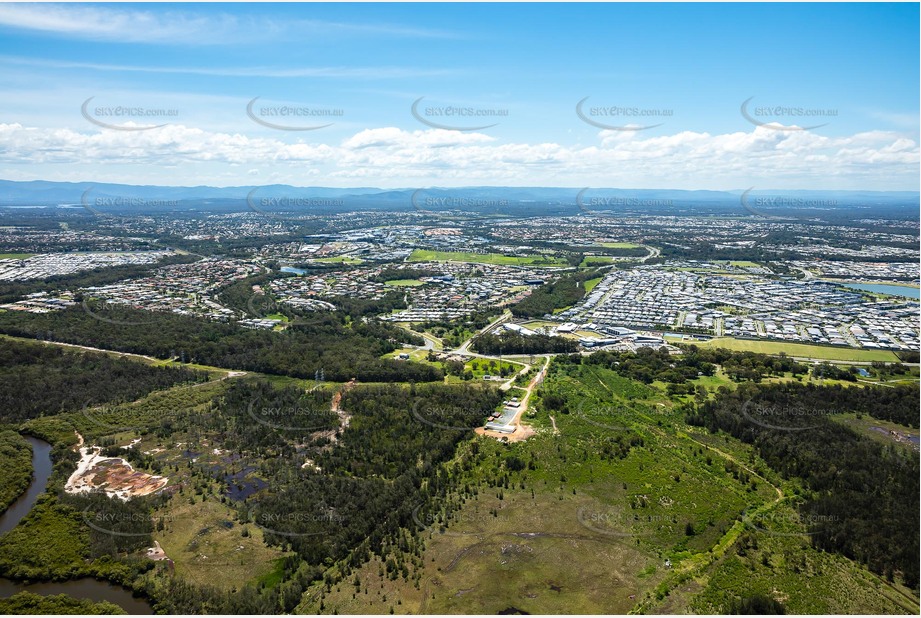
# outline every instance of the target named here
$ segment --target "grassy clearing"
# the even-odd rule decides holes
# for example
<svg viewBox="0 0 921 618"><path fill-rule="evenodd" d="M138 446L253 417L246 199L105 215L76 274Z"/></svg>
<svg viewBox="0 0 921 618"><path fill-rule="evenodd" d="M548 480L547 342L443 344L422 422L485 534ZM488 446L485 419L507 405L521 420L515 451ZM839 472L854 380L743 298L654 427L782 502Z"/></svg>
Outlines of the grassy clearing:
<svg viewBox="0 0 921 618"><path fill-rule="evenodd" d="M921 367L915 366L907 367L907 373L898 375L885 375L881 376L871 373L870 377L859 377L858 380L861 383L871 385L905 385L912 384L917 385L921 376Z"/></svg>
<svg viewBox="0 0 921 618"><path fill-rule="evenodd" d="M194 497L194 504L190 503L190 495L176 495L159 515L165 523L165 530L153 533L153 538L159 542L166 553L175 563L176 574L198 585L208 585L229 589L253 580L269 576L275 569L275 561L286 555L279 550L266 546L263 540L262 530L254 524L241 524L237 522L235 511L213 498L202 500L200 496Z"/></svg>
<svg viewBox="0 0 921 618"><path fill-rule="evenodd" d="M29 258L35 255L30 253L0 253L0 259L19 259L21 260Z"/></svg>
<svg viewBox="0 0 921 618"><path fill-rule="evenodd" d="M400 279L396 280L387 281L383 284L390 286L401 287L412 287L421 286L425 283L417 279Z"/></svg>
<svg viewBox="0 0 921 618"><path fill-rule="evenodd" d="M708 274L717 274L729 276L734 274L733 272L722 268L692 267L669 267L667 266L662 269L677 272L690 272ZM746 279L751 276L746 274L744 275L735 273L735 278Z"/></svg>
<svg viewBox="0 0 921 618"><path fill-rule="evenodd" d="M594 266L608 265L614 262L614 258L610 256L586 256L582 261L579 266L583 268Z"/></svg>
<svg viewBox="0 0 921 618"><path fill-rule="evenodd" d="M902 281L884 280L877 280L871 281L855 279L839 278L832 277L823 277L823 280L832 283L843 284L878 285L896 286L917 289L919 289L919 285L916 283Z"/></svg>
<svg viewBox="0 0 921 618"><path fill-rule="evenodd" d="M633 604L629 597L648 584L639 575L654 569L658 561L634 545L591 533L578 523L580 510L594 511L601 505L588 496L567 496L561 499L548 493L533 497L525 491L509 491L500 500L494 495L485 495L459 514L463 524L448 527L447 534L432 533L426 571L429 578L424 580L425 612L494 614L512 607L531 613L626 613Z"/></svg>
<svg viewBox="0 0 921 618"><path fill-rule="evenodd" d="M584 281L584 287L587 293L592 291L601 281L604 277L599 277L591 279Z"/></svg>
<svg viewBox="0 0 921 618"><path fill-rule="evenodd" d="M733 389L738 385L730 379L719 366L713 376L700 376L690 382L696 386L699 385L706 387L711 393L715 392L719 387L724 386ZM663 383L659 382L654 384L663 389L667 386Z"/></svg>
<svg viewBox="0 0 921 618"><path fill-rule="evenodd" d="M337 263L355 265L364 263L363 259L346 256L336 256L334 257L327 257L311 259L312 262L329 263Z"/></svg>
<svg viewBox="0 0 921 618"><path fill-rule="evenodd" d="M400 354L408 354L411 361L418 362L440 366L443 364L439 362L431 362L427 361L428 351L426 350L421 350L413 348L402 348L386 354L382 358L387 358L394 359L398 358Z"/></svg>
<svg viewBox="0 0 921 618"><path fill-rule="evenodd" d="M759 340L745 340L728 337L724 337L702 342L694 342L700 348L724 348L736 351L749 351L774 355L784 352L789 356L846 361L879 361L894 362L898 360L893 352L884 350L871 350L813 345L796 343Z"/></svg>
<svg viewBox="0 0 921 618"><path fill-rule="evenodd" d="M424 249L415 249L406 261L411 262L442 261L476 263L499 265L525 265L554 267L567 266L567 262L560 258L540 256L527 256L517 257L494 253L452 252L428 250Z"/></svg>
<svg viewBox="0 0 921 618"><path fill-rule="evenodd" d="M537 330L543 328L552 329L558 326L561 323L544 320L529 320L521 323L521 325L529 329L533 330Z"/></svg>
<svg viewBox="0 0 921 618"><path fill-rule="evenodd" d="M297 613L373 613L420 614L494 614L513 607L529 613L627 613L634 602L629 597L660 578L655 572L657 560L631 543L593 534L579 523L579 510L596 510L601 506L590 496L538 493L533 499L529 491L504 491L501 501L495 493L482 493L463 507L456 520L443 533L436 529L425 532L426 549L423 570L418 583L388 578L378 559L363 565L356 574L360 589L346 582L322 596L322 585L310 589Z"/></svg>
<svg viewBox="0 0 921 618"><path fill-rule="evenodd" d="M643 246L635 243L627 242L604 242L599 244L605 248L620 249L633 249L642 247Z"/></svg>
<svg viewBox="0 0 921 618"><path fill-rule="evenodd" d="M917 438L919 434L918 428L908 428L897 423L865 416L859 417L854 413L832 415L832 419L850 427L856 431L881 443L891 445L897 445L909 451L916 450L910 442L897 441L887 432L896 431L901 434L907 434Z"/></svg>
<svg viewBox="0 0 921 618"><path fill-rule="evenodd" d="M465 368L470 370L475 378L480 378L484 375L498 375L502 369L513 372L521 371L521 366L504 360L502 361L478 358L475 358L465 363Z"/></svg>

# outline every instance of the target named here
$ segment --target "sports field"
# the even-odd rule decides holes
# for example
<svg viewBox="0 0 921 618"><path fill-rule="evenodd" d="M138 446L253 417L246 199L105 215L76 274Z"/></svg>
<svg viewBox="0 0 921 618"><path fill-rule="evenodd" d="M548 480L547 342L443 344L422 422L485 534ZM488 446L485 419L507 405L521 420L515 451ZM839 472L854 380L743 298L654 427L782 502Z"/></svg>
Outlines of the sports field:
<svg viewBox="0 0 921 618"><path fill-rule="evenodd" d="M416 279L401 279L395 280L386 281L385 285L391 286L402 287L412 287L424 285L423 281Z"/></svg>
<svg viewBox="0 0 921 618"><path fill-rule="evenodd" d="M568 265L564 259L541 256L529 256L517 257L494 253L451 252L420 249L415 249L406 261L411 262L441 261L454 262L463 262L502 265L525 265L559 267Z"/></svg>
<svg viewBox="0 0 921 618"><path fill-rule="evenodd" d="M364 263L363 259L346 256L336 256L332 257L317 258L310 261L324 263L338 263L355 265Z"/></svg>
<svg viewBox="0 0 921 618"><path fill-rule="evenodd" d="M627 242L604 242L599 244L605 248L622 249L628 249L639 248L643 246L635 243Z"/></svg>
<svg viewBox="0 0 921 618"><path fill-rule="evenodd" d="M827 360L854 361L876 361L897 362L897 357L893 352L884 350L869 350L853 348L824 346L784 342L760 340L745 340L726 337L703 342L694 342L698 346L704 348L712 348L719 347L737 351L749 351L774 355L784 352L789 356Z"/></svg>
<svg viewBox="0 0 921 618"><path fill-rule="evenodd" d="M610 256L586 256L580 264L582 268L598 265L608 265L614 262L614 258Z"/></svg>

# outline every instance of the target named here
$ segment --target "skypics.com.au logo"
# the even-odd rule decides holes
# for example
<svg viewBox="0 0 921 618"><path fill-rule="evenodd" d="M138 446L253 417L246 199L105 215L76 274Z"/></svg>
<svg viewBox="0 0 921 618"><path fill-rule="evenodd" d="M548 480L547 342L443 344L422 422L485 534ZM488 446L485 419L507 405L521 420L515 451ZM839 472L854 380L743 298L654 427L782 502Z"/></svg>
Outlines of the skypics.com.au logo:
<svg viewBox="0 0 921 618"><path fill-rule="evenodd" d="M629 407L625 404L619 405L590 403L581 401L573 412L574 416L593 426L614 432L637 432L636 428L628 425L627 418L638 418L645 422L652 418L662 420L676 415L672 408L665 407L661 408L652 408L642 411Z"/></svg>
<svg viewBox="0 0 921 618"><path fill-rule="evenodd" d="M663 527L671 532L678 528L680 522L675 514L670 512L673 502L666 498L655 500L644 494L631 497L631 505L638 507L634 510L598 509L583 507L578 510L577 517L579 524L593 533L604 536L619 538L650 536Z"/></svg>
<svg viewBox="0 0 921 618"><path fill-rule="evenodd" d="M434 191L430 189L416 189L411 196L411 204L414 210L420 214L439 219L452 219L457 211L466 216L479 215L504 215L510 205L510 201L506 199L483 197L440 195L429 194Z"/></svg>
<svg viewBox="0 0 921 618"><path fill-rule="evenodd" d="M302 196L269 196L257 198L256 193L261 189L257 187L253 189L247 194L246 203L249 209L256 213L275 220L289 222L304 222L316 217L327 209L344 208L345 201L341 198Z"/></svg>
<svg viewBox="0 0 921 618"><path fill-rule="evenodd" d="M763 428L776 431L795 432L808 431L818 428L821 424L821 420L829 414L828 410L823 410L800 404L784 404L749 400L742 404L740 411L742 416L750 422Z"/></svg>
<svg viewBox="0 0 921 618"><path fill-rule="evenodd" d="M812 513L802 513L797 510L770 511L761 513L757 512L743 515L742 520L744 524L758 532L771 536L788 537L814 536L822 526L835 522L840 521L840 517L833 515L824 515Z"/></svg>
<svg viewBox="0 0 921 618"><path fill-rule="evenodd" d="M269 512L254 508L249 512L249 520L264 532L288 538L302 538L309 537L330 536L345 525L345 518L334 509L330 507L325 509L319 508L314 510L294 511L288 511L281 513Z"/></svg>
<svg viewBox="0 0 921 618"><path fill-rule="evenodd" d="M154 323L156 320L150 312L142 312L123 302L117 302L110 299L103 298L91 300L84 297L81 303L82 310L95 319L115 326L134 326ZM143 315L151 315L151 318L140 319L135 316ZM131 320L123 316L132 316Z"/></svg>
<svg viewBox="0 0 921 618"><path fill-rule="evenodd" d="M175 515L157 515L144 512L126 511L120 510L117 505L106 504L103 508L92 508L88 507L81 512L84 523L97 532L114 537L137 538L149 537L153 531L167 527L176 522Z"/></svg>
<svg viewBox="0 0 921 618"><path fill-rule="evenodd" d="M417 526L419 530L435 529L440 535L457 537L472 536L477 537L494 532L498 522L509 523L513 522L507 513L498 510L487 512L474 511L470 512L469 508L462 511L457 511L449 513L436 512L430 513L422 511L422 504L414 508L411 514L412 520ZM472 530L460 532L451 529L456 526Z"/></svg>
<svg viewBox="0 0 921 618"><path fill-rule="evenodd" d="M274 406L257 405L255 400L250 402L247 407L247 413L256 423L278 430L300 432L313 432L334 429L337 425L337 414L332 411L330 402L318 398L314 401L302 401L292 405Z"/></svg>
<svg viewBox="0 0 921 618"><path fill-rule="evenodd" d="M797 123L805 121L810 122L815 119L834 118L838 116L838 110L826 108L813 108L797 105L752 105L754 96L745 100L740 107L740 113L746 120L755 126L775 131L794 132L810 131L827 125L827 122L800 127Z"/></svg>
<svg viewBox="0 0 921 618"><path fill-rule="evenodd" d="M97 217L115 219L138 218L123 213L127 210L135 210L140 213L151 209L174 208L178 207L180 201L173 199L145 198L137 197L110 196L102 195L93 197L89 195L94 191L94 187L90 187L81 194L80 205L86 210Z"/></svg>
<svg viewBox="0 0 921 618"><path fill-rule="evenodd" d="M344 109L338 108L315 107L300 105L255 105L261 97L256 97L249 101L246 107L246 115L255 123L274 130L297 132L313 131L329 127L336 123L330 122L323 124L307 124L313 122L317 119L340 118L345 114Z"/></svg>
<svg viewBox="0 0 921 618"><path fill-rule="evenodd" d="M591 191L591 187L585 187L579 191L576 197L576 205L583 215L597 216L603 212L616 210L673 208L675 204L673 199L644 198L621 196L587 196L586 194Z"/></svg>
<svg viewBox="0 0 921 618"><path fill-rule="evenodd" d="M839 207L839 200L827 198L809 198L776 194L754 195L755 187L749 187L740 195L740 202L743 209L752 215L770 219L815 220L815 211L831 210ZM807 211L809 214L796 211Z"/></svg>
<svg viewBox="0 0 921 618"><path fill-rule="evenodd" d="M495 410L479 409L472 409L460 406L446 405L448 404L434 405L420 400L413 405L412 416L418 421L437 429L464 432L472 431L484 419L491 415L495 414ZM469 425L464 424L469 421Z"/></svg>
<svg viewBox="0 0 921 618"><path fill-rule="evenodd" d="M149 124L138 124L138 121L144 121L168 119L176 119L179 115L179 110L166 108L150 108L137 105L91 106L91 102L97 97L93 96L85 100L81 106L81 114L89 122L94 125L111 130L134 132L151 130L164 127L171 123ZM122 124L112 124L122 119Z"/></svg>
<svg viewBox="0 0 921 618"><path fill-rule="evenodd" d="M467 106L421 104L426 97L422 96L415 100L411 107L411 113L414 118L423 124L432 128L459 132L484 130L497 126L498 122L487 124L472 124L473 122L496 118L508 118L509 110L505 108L491 108Z"/></svg>
<svg viewBox="0 0 921 618"><path fill-rule="evenodd" d="M663 122L659 122L655 124L639 124L649 122L649 119L670 118L674 115L674 110L667 108L646 108L635 106L608 105L604 106L587 106L586 102L592 97L586 96L576 104L576 114L584 122L594 127L610 131L633 132L646 130L662 126Z"/></svg>

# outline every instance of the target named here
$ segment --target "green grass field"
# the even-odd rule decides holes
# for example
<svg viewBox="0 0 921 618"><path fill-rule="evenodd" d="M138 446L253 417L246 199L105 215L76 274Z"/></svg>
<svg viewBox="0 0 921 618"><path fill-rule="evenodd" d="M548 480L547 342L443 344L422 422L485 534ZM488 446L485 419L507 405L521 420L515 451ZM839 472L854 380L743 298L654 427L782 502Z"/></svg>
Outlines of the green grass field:
<svg viewBox="0 0 921 618"><path fill-rule="evenodd" d="M409 354L411 361L441 366L441 363L430 363L426 360L429 352L425 350L420 350L413 348L401 348L385 354L381 358L397 359L400 354Z"/></svg>
<svg viewBox="0 0 921 618"><path fill-rule="evenodd" d="M239 587L241 583L264 577L272 572L275 566L274 561L286 554L263 543L263 530L255 524L239 524L236 520L236 513L227 505L221 503L212 497L205 500L198 496L193 505L185 496L175 496L160 514L167 525L163 531L154 534L168 556L174 561L176 573L185 579L200 585L211 585L226 589ZM220 571L221 577L214 577Z"/></svg>
<svg viewBox="0 0 921 618"><path fill-rule="evenodd" d="M857 413L848 413L831 416L835 421L848 426L878 442L890 445L896 445L909 451L913 450L911 443L906 441L896 441L890 434L872 428L876 427L886 431L894 430L900 433L917 437L919 433L918 428L908 428L897 423L865 416L858 417Z"/></svg>
<svg viewBox="0 0 921 618"><path fill-rule="evenodd" d="M552 329L560 325L560 322L555 322L544 320L527 320L522 322L520 325L532 330L537 330L544 327Z"/></svg>
<svg viewBox="0 0 921 618"><path fill-rule="evenodd" d="M594 266L607 265L613 263L614 259L610 256L586 256L582 261L579 266L583 268Z"/></svg>
<svg viewBox="0 0 921 618"><path fill-rule="evenodd" d="M772 341L746 340L724 337L702 342L695 342L694 345L703 348L724 348L736 351L749 351L767 354L776 355L783 352L790 356L828 360L851 361L860 361L864 362L875 361L897 362L897 357L893 352L882 350L869 350Z"/></svg>
<svg viewBox="0 0 921 618"><path fill-rule="evenodd" d="M327 263L337 263L353 265L363 264L364 260L357 258L346 256L337 256L333 257L316 258L310 261L314 262Z"/></svg>
<svg viewBox="0 0 921 618"><path fill-rule="evenodd" d="M0 253L0 259L26 259L36 254L29 253Z"/></svg>
<svg viewBox="0 0 921 618"><path fill-rule="evenodd" d="M398 280L385 281L385 285L399 287L413 287L420 286L424 285L424 282L417 279L400 279Z"/></svg>
<svg viewBox="0 0 921 618"><path fill-rule="evenodd" d="M475 358L465 363L465 368L471 370L475 378L480 378L484 375L497 375L501 368L515 372L520 371L522 367L516 363L511 363L505 360L499 361L488 359Z"/></svg>
<svg viewBox="0 0 921 618"><path fill-rule="evenodd" d="M900 281L892 281L888 280L880 281L871 281L855 279L840 279L828 276L825 276L822 280L832 283L837 283L842 284L847 283L852 284L869 285L880 284L918 289L919 285L915 283Z"/></svg>
<svg viewBox="0 0 921 618"><path fill-rule="evenodd" d="M599 277L597 278L589 279L584 282L584 287L587 292L591 292L593 288L599 284L603 277Z"/></svg>
<svg viewBox="0 0 921 618"><path fill-rule="evenodd" d="M605 248L620 249L629 249L638 248L642 246L638 244L629 242L605 242L599 244Z"/></svg>
<svg viewBox="0 0 921 618"><path fill-rule="evenodd" d="M560 258L537 256L514 257L495 253L450 252L421 249L415 249L406 261L411 262L443 261L477 263L499 265L526 265L555 267L568 266L567 262Z"/></svg>

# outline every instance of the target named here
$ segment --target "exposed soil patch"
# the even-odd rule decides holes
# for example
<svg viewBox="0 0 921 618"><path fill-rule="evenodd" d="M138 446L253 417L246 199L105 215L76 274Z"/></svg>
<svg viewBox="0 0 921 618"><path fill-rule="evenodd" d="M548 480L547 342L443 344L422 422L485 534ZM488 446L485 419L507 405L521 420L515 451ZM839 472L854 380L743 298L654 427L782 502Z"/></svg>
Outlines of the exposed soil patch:
<svg viewBox="0 0 921 618"><path fill-rule="evenodd" d="M125 501L132 497L150 495L166 487L168 481L167 477L151 475L134 469L125 459L114 457L105 457L101 455L101 447L91 446L80 446L79 450L81 457L76 469L65 484L65 492L74 494L101 490L111 497L117 497ZM81 445L84 440L79 435Z"/></svg>

